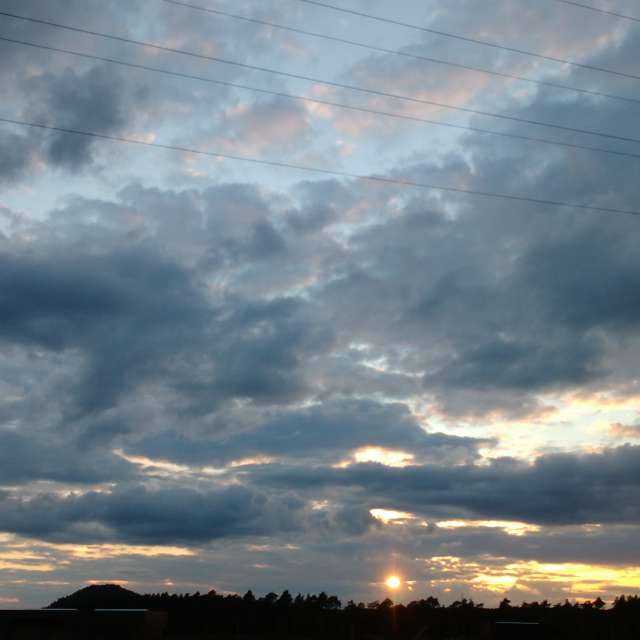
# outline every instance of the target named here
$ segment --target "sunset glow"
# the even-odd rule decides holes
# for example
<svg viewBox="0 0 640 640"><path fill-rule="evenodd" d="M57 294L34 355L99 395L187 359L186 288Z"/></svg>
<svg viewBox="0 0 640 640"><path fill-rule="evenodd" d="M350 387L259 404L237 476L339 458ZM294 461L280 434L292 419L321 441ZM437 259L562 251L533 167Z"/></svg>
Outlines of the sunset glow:
<svg viewBox="0 0 640 640"><path fill-rule="evenodd" d="M400 578L398 576L392 575L388 577L387 578L385 582L385 583L388 588L392 590L396 590L399 589L402 583Z"/></svg>
<svg viewBox="0 0 640 640"><path fill-rule="evenodd" d="M539 526L521 522L503 521L477 520L452 520L448 521L442 521L435 523L439 528L448 529L475 528L481 528L500 529L509 535L518 536L523 536L529 533L534 533L542 530Z"/></svg>
<svg viewBox="0 0 640 640"><path fill-rule="evenodd" d="M402 524L405 522L414 518L413 514L399 511L383 509L371 509L370 514L375 518L385 524Z"/></svg>
<svg viewBox="0 0 640 640"><path fill-rule="evenodd" d="M390 450L378 447L367 447L354 452L354 460L359 463L373 462L392 467L405 467L412 463L414 456L406 452Z"/></svg>

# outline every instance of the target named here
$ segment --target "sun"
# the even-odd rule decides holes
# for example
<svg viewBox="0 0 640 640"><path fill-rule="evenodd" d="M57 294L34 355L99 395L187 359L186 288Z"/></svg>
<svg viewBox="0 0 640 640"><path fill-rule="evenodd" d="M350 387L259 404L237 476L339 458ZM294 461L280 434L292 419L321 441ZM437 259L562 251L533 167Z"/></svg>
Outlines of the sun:
<svg viewBox="0 0 640 640"><path fill-rule="evenodd" d="M401 580L398 576L394 575L390 575L392 576L388 576L385 582L386 586L391 589L394 590L398 589L401 585Z"/></svg>

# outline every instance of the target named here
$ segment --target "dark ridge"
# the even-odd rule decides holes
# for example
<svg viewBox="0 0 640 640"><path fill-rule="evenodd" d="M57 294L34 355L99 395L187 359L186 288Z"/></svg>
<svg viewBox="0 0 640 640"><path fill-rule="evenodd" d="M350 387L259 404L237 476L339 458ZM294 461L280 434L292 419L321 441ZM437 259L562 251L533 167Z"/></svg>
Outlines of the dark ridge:
<svg viewBox="0 0 640 640"><path fill-rule="evenodd" d="M102 609L117 609L144 608L144 597L137 593L116 584L102 584L87 586L57 600L49 605L47 609L79 609L83 610Z"/></svg>

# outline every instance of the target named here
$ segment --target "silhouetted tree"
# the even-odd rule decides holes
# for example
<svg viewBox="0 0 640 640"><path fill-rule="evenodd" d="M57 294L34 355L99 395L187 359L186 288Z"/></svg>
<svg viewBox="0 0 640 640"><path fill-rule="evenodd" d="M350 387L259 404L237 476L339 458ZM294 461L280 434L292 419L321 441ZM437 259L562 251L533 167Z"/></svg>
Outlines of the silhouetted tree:
<svg viewBox="0 0 640 640"><path fill-rule="evenodd" d="M284 590L280 596L277 601L280 606L287 607L291 606L293 602L293 598L288 590Z"/></svg>
<svg viewBox="0 0 640 640"><path fill-rule="evenodd" d="M250 604L255 603L256 599L252 591L248 590L244 595L242 600L246 603Z"/></svg>
<svg viewBox="0 0 640 640"><path fill-rule="evenodd" d="M391 609L394 605L393 601L389 598L386 598L386 599L379 603L377 607L376 606L377 610L383 611Z"/></svg>

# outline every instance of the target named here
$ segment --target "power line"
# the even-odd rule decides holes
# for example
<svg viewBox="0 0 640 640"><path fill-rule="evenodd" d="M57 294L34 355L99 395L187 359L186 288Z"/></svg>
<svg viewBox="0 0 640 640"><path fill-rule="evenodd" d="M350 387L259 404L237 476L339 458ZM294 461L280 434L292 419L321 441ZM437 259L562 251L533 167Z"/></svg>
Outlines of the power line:
<svg viewBox="0 0 640 640"><path fill-rule="evenodd" d="M254 87L248 85L154 67L71 50L14 39L0 36L0 41L27 46L48 51L66 54L130 68L234 88L280 97L369 114L436 126L445 127L537 143L639 159L640 154L604 148L565 142L513 133L496 131L470 126L432 120L415 116L361 107L310 97Z"/></svg>
<svg viewBox="0 0 640 640"><path fill-rule="evenodd" d="M296 0L304 3L321 7L344 13L377 21L404 27L419 31L480 45L524 55L571 66L633 79L640 80L640 76L620 71L577 62L547 55L502 45L492 42L464 36L404 22L338 6L317 0Z"/></svg>
<svg viewBox="0 0 640 640"><path fill-rule="evenodd" d="M159 0L168 4L184 7L215 15L282 30L366 49L378 52L417 60L490 75L507 79L516 80L542 86L605 98L609 99L640 103L640 99L617 95L599 91L575 87L565 84L542 80L537 80L517 75L444 60L437 58L396 50L317 32L232 13L225 11L197 5L177 0Z"/></svg>
<svg viewBox="0 0 640 640"><path fill-rule="evenodd" d="M617 12L596 7L584 3L578 2L571 0L555 0L561 3L578 7L589 10L595 12L612 16L636 22L640 22L640 18L635 17L623 14Z"/></svg>
<svg viewBox="0 0 640 640"><path fill-rule="evenodd" d="M640 211L603 207L500 193L437 185L375 175L365 175L302 165L280 161L260 159L247 156L242 156L146 141L100 133L68 128L0 117L0 121L9 124L101 139L117 142L199 155L237 161L335 176L345 178L438 191L537 204L537 205L556 206L605 213L640 216Z"/></svg>
<svg viewBox="0 0 640 640"><path fill-rule="evenodd" d="M23 16L7 12L0 11L0 15L71 31L150 48L162 51L225 64L243 68L343 89L384 97L442 108L509 121L539 126L627 142L640 143L640 139L573 127L501 114L493 113L467 107L456 106L444 103L362 87L317 78L221 58L184 50L94 31L87 29L75 27L41 19Z"/></svg>

